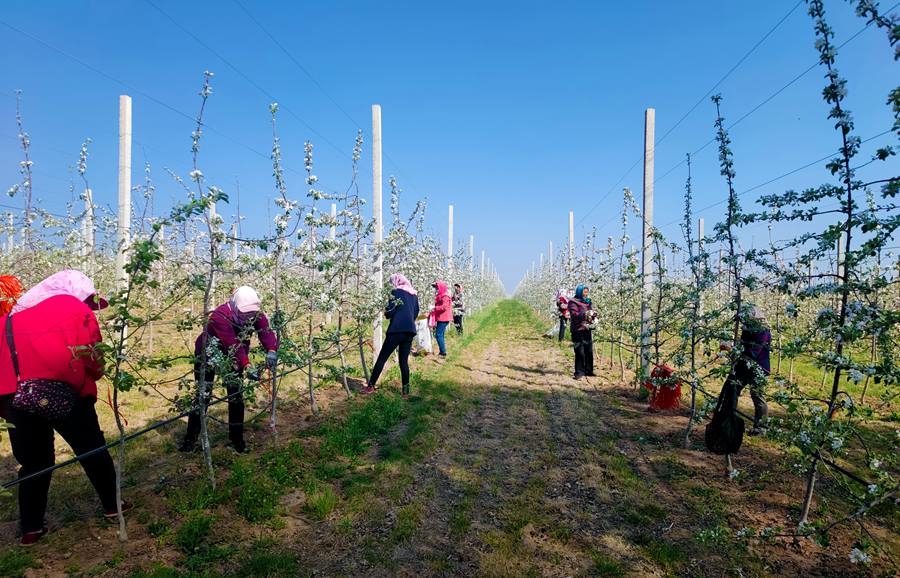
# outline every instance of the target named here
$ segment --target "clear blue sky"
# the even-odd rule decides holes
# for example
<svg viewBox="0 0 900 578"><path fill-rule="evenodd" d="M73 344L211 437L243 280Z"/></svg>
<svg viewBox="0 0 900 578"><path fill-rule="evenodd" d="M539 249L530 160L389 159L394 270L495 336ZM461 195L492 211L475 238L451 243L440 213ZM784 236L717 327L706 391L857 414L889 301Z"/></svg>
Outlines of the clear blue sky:
<svg viewBox="0 0 900 578"><path fill-rule="evenodd" d="M327 189L346 186L357 123L367 132L361 175L362 191L371 191L370 105L383 106L385 176L397 174L404 192L404 213L421 197L429 198L430 225L445 241L447 204L456 205L457 240L476 234L476 250L487 249L510 289L551 239L560 247L567 235L567 210L575 209L578 235L597 225L602 239L614 232L624 184L641 193L641 166L625 173L642 155L643 109L655 106L659 139L793 7L794 0L742 2L553 2L241 2L305 68L315 81L296 66L233 2L154 2L237 68L239 74L144 0L53 2L5 1L0 19L103 72L107 77L0 23L5 48L0 57L0 181L3 191L16 181L20 154L15 137L13 90L23 89L25 121L33 142L36 194L48 210L61 210L69 199L70 170L85 136L93 139L88 173L99 204L115 205L117 96L127 92L134 97L134 182L140 181L144 160L153 163L159 209L181 194L162 169L166 166L184 175L189 171L191 121L147 97L194 116L204 69L216 72L201 165L209 181L232 193L239 177L242 209L251 232L267 228L265 203L272 195L268 106L272 96L298 116L282 111L280 120L286 166L303 170L303 141L316 144L316 172ZM732 129L739 192L829 154L840 145L821 99L822 73L817 67ZM812 23L802 4L720 85L726 119L735 120L773 94L816 61ZM837 64L849 81L848 106L855 115L859 137L868 138L891 127L885 96L900 76L884 32L871 27L841 50ZM713 136L714 108L707 98L657 146L656 223L665 225L681 216L684 167L659 178ZM712 145L695 156L694 173L698 207L721 200L724 190ZM746 195L747 203L761 194L817 184L827 176L821 163ZM825 2L840 44L864 26L848 2ZM298 173L287 172L288 184L297 198L306 190ZM897 162L861 176L879 178L897 174ZM708 232L723 212L720 207L704 212ZM889 133L868 146L890 144ZM785 229L774 232L778 239L792 235Z"/></svg>

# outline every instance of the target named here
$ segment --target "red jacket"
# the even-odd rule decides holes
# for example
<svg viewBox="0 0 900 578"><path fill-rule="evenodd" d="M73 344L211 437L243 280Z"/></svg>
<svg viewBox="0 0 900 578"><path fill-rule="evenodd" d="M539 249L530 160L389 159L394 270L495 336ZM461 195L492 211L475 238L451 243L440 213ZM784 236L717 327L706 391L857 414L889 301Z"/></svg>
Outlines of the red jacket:
<svg viewBox="0 0 900 578"><path fill-rule="evenodd" d="M448 291L447 285L443 281L439 281L436 283L437 287L437 294L435 300L434 314L437 322L449 322L453 321L452 301Z"/></svg>
<svg viewBox="0 0 900 578"><path fill-rule="evenodd" d="M12 316L14 340L22 379L47 379L61 381L71 384L81 397L97 398L96 381L104 375L102 358L92 347L102 341L100 329L94 313L85 303L70 295L58 295L47 299ZM0 395L9 395L15 393L17 384L5 331L7 315L0 318Z"/></svg>
<svg viewBox="0 0 900 578"><path fill-rule="evenodd" d="M230 303L226 302L210 313L207 325L207 333L211 336L217 338L220 350L225 354L230 356L235 360L237 368L242 371L249 363L250 336L255 332L264 348L268 351L274 351L278 349L278 342L276 334L271 330L267 317L261 312L257 314L252 322L242 326L235 320ZM204 350L206 333L201 333L195 341L195 358L200 359Z"/></svg>

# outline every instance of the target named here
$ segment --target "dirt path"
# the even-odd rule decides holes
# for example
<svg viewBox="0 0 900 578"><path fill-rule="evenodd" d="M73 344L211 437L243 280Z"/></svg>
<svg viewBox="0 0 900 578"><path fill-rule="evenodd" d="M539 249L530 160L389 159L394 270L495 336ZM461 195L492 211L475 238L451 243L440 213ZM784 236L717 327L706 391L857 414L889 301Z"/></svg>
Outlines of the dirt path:
<svg viewBox="0 0 900 578"><path fill-rule="evenodd" d="M807 543L801 551L782 544L749 547L734 535L743 527L763 528L784 525L798 484L784 482L781 461L762 445L749 442L746 454L736 461L743 474L736 482L726 477L720 459L703 451L701 444L685 450L678 447L686 416L648 414L632 388L616 382L618 371L602 368L598 377L575 382L569 375L570 355L554 343L536 338L533 325L519 319L479 353L452 361L447 371L465 390L465 401L436 425L433 448L421 463L414 463L381 486L384 492L353 520L354 533L316 530L325 547L304 551L300 560L316 569L315 575L418 576L844 576L857 574L839 548L831 555Z"/></svg>

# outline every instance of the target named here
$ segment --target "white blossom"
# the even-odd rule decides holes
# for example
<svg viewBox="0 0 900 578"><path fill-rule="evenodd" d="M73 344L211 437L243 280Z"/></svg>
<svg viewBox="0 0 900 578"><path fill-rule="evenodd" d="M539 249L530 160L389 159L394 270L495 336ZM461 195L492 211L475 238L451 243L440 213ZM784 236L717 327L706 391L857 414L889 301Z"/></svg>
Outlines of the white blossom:
<svg viewBox="0 0 900 578"><path fill-rule="evenodd" d="M856 564L867 564L871 561L871 557L857 548L853 548L849 554L849 559L851 563Z"/></svg>

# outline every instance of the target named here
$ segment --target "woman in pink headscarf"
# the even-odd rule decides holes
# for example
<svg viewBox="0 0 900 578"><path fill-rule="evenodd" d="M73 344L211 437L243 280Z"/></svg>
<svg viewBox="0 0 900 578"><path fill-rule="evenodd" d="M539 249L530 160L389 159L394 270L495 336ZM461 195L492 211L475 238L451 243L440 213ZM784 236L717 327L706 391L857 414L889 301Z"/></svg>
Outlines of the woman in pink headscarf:
<svg viewBox="0 0 900 578"><path fill-rule="evenodd" d="M9 315L0 317L5 336L0 340L0 415L16 426L9 431L13 454L20 465L19 476L23 478L46 469L54 464L54 430L62 436L77 456L107 445L94 406L97 395L96 381L104 375L103 357L95 346L103 340L94 311L109 305L99 295L90 279L80 271L64 270L49 277L21 296ZM49 419L11 406L19 382L37 379L68 383L78 396L73 408L64 418ZM51 475L47 473L19 483L18 492L23 545L36 543L47 531L44 520ZM117 513L115 470L109 451L103 450L81 460L81 465L99 495L106 517L115 517ZM123 511L131 508L130 504L122 503Z"/></svg>
<svg viewBox="0 0 900 578"><path fill-rule="evenodd" d="M453 314L452 301L446 282L438 280L432 286L436 292L435 303L432 312L436 323L435 332L435 337L439 347L439 355L444 358L447 354L446 349L445 336L446 330L449 324L453 319Z"/></svg>
<svg viewBox="0 0 900 578"><path fill-rule="evenodd" d="M379 377L387 360L394 351L398 349L402 387L401 391L404 397L409 395L410 372L408 363L408 359L416 332L416 318L419 313L419 305L417 293L407 278L402 273L393 273L389 279L393 287L384 315L390 320L385 341L379 353L367 385L361 392L365 394L373 393Z"/></svg>

